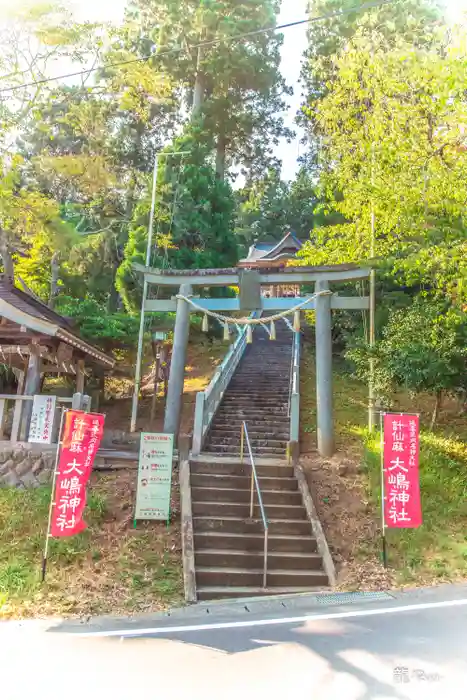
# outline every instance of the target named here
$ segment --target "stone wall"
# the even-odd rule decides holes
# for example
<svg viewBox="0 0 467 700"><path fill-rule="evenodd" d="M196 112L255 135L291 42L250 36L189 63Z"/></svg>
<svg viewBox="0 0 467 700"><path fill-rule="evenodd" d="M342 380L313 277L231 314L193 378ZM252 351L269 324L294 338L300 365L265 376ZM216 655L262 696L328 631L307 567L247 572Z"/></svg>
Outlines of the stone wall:
<svg viewBox="0 0 467 700"><path fill-rule="evenodd" d="M6 487L27 488L36 487L51 482L55 460L55 453L54 449L31 449L31 445L18 445L13 446L9 445L0 447L0 487Z"/></svg>

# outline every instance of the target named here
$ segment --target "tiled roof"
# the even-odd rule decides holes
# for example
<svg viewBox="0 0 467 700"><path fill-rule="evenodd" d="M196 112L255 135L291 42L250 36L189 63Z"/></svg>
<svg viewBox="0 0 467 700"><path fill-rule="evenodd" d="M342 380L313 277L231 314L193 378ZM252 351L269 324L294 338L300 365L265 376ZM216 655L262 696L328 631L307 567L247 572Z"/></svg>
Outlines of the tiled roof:
<svg viewBox="0 0 467 700"><path fill-rule="evenodd" d="M0 311L0 315L15 323L28 327L27 315L30 317L30 323L34 328L34 320L45 323L50 331L50 335L59 338L64 342L80 350L99 363L112 368L114 364L113 358L81 338L76 332L68 320L48 307L39 300L14 286L10 282L0 278L0 301L4 303ZM15 318L15 311L20 312L16 315L21 319Z"/></svg>
<svg viewBox="0 0 467 700"><path fill-rule="evenodd" d="M4 300L19 310L32 316L39 319L44 320L64 328L68 330L72 330L72 326L64 317L57 313L35 298L4 280L0 280L0 298Z"/></svg>
<svg viewBox="0 0 467 700"><path fill-rule="evenodd" d="M252 263L260 261L275 260L280 259L281 255L285 257L293 257L293 252L287 252L287 248L294 247L296 252L302 247L302 243L298 240L294 234L290 232L284 236L282 240L278 242L268 243L257 243L250 247L247 258L240 261L242 263Z"/></svg>

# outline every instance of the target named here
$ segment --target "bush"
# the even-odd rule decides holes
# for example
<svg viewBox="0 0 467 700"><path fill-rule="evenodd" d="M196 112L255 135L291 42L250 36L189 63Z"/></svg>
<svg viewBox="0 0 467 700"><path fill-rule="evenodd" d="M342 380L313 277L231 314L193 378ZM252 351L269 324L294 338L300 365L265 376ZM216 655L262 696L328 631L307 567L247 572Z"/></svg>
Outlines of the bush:
<svg viewBox="0 0 467 700"><path fill-rule="evenodd" d="M357 377L369 381L369 360L373 356L375 369L375 391L380 397L390 403L391 394L396 390L402 388L414 393L429 392L436 395L438 405L443 392L455 394L467 388L466 366L467 360L467 318L465 313L446 302L419 296L413 301L412 305L404 309L398 308L390 311L388 321L382 332L382 338L373 349L362 341L357 341L345 356L355 363Z"/></svg>

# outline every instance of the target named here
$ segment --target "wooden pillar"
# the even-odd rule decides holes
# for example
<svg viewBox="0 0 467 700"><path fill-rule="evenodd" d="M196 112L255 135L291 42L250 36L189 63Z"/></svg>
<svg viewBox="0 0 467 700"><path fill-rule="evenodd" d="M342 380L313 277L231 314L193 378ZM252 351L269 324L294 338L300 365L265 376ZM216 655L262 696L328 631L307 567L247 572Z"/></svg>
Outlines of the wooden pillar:
<svg viewBox="0 0 467 700"><path fill-rule="evenodd" d="M23 409L23 401L18 400L14 402L14 408L13 419L10 437L11 442L13 443L18 441L21 424L21 420ZM26 372L28 364L28 359L26 363L25 371L19 373L18 379L17 392L16 391L17 396L22 396L24 392L24 387Z"/></svg>
<svg viewBox="0 0 467 700"><path fill-rule="evenodd" d="M76 380L76 393L84 394L85 382L85 359L78 359L76 367L77 371Z"/></svg>
<svg viewBox="0 0 467 700"><path fill-rule="evenodd" d="M41 375L41 359L38 350L35 346L31 346L24 387L24 395L33 395L39 393L40 389ZM32 401L24 401L21 423L20 436L20 440L26 441L28 436L31 416L32 412Z"/></svg>

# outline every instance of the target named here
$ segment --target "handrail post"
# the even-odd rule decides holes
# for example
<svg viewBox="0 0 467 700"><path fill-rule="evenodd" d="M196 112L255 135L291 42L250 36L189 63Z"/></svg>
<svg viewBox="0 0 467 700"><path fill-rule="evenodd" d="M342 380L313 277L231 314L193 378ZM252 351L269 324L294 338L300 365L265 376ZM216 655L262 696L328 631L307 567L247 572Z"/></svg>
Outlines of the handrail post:
<svg viewBox="0 0 467 700"><path fill-rule="evenodd" d="M251 481L250 502L250 516L251 520L253 518L254 500L254 474L253 469L252 467L251 474Z"/></svg>
<svg viewBox="0 0 467 700"><path fill-rule="evenodd" d="M291 376L289 399L289 419L290 443L298 443L299 439L299 426L300 404L300 387L299 383L300 371L300 335L297 331L294 336L292 355Z"/></svg>
<svg viewBox="0 0 467 700"><path fill-rule="evenodd" d="M267 585L268 550L268 522L265 511L258 478L246 422L242 421L242 451L243 449L243 436L245 437L251 465L251 472L252 478L251 485L250 508L250 518L253 518L254 492L253 488L255 484L258 494L258 503L261 516L263 522L264 534L263 575L263 588L266 589Z"/></svg>
<svg viewBox="0 0 467 700"><path fill-rule="evenodd" d="M268 529L266 526L264 533L264 552L263 575L263 588L266 589L267 587L267 576L268 554Z"/></svg>
<svg viewBox="0 0 467 700"><path fill-rule="evenodd" d="M205 401L205 392L202 391L197 393L196 397L195 412L192 447L193 455L199 455L202 448Z"/></svg>
<svg viewBox="0 0 467 700"><path fill-rule="evenodd" d="M242 423L241 427L241 431L240 450L240 459L242 465L244 461L244 433L245 425L246 424Z"/></svg>

